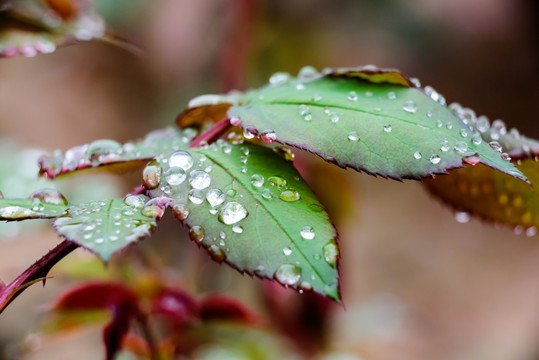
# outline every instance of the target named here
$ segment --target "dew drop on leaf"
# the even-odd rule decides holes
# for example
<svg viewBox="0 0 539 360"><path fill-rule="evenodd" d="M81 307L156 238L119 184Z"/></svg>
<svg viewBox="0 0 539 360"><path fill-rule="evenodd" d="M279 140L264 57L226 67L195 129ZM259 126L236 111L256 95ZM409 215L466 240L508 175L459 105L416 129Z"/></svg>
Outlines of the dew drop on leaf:
<svg viewBox="0 0 539 360"><path fill-rule="evenodd" d="M288 247L284 247L286 248L283 248L283 252L285 256L288 256L292 254L292 250Z"/></svg>
<svg viewBox="0 0 539 360"><path fill-rule="evenodd" d="M298 266L291 264L282 264L277 270L274 275L276 280L283 285L288 286L292 286L298 283L301 277L301 270Z"/></svg>
<svg viewBox="0 0 539 360"><path fill-rule="evenodd" d="M468 147L466 143L462 141L457 141L455 144L454 148L459 154L463 154L467 152L468 151Z"/></svg>
<svg viewBox="0 0 539 360"><path fill-rule="evenodd" d="M440 149L441 150L444 152L445 152L449 151L450 147L449 143L447 139L444 139L441 144Z"/></svg>
<svg viewBox="0 0 539 360"><path fill-rule="evenodd" d="M395 92L391 92L393 91L387 93L387 95L388 99L393 100L397 99L397 94L396 96Z"/></svg>
<svg viewBox="0 0 539 360"><path fill-rule="evenodd" d="M299 71L297 77L298 75L298 78L303 80L311 78L318 74L317 70L314 67L310 66L303 66Z"/></svg>
<svg viewBox="0 0 539 360"><path fill-rule="evenodd" d="M190 212L186 204L181 203L177 203L172 206L172 208L173 214L175 218L181 221L183 221L189 217Z"/></svg>
<svg viewBox="0 0 539 360"><path fill-rule="evenodd" d="M466 212L459 212L455 213L455 218L457 222L461 223L465 223L469 222L470 218L470 215Z"/></svg>
<svg viewBox="0 0 539 360"><path fill-rule="evenodd" d="M330 266L335 267L337 263L337 260L339 252L337 246L333 240L324 245L323 250L324 258L325 260Z"/></svg>
<svg viewBox="0 0 539 360"><path fill-rule="evenodd" d="M272 198L272 194L271 192L268 188L264 188L261 192L261 195L264 199L269 200Z"/></svg>
<svg viewBox="0 0 539 360"><path fill-rule="evenodd" d="M476 133L472 135L472 143L476 145L480 145L482 143L482 139L480 135Z"/></svg>
<svg viewBox="0 0 539 360"><path fill-rule="evenodd" d="M206 195L206 199L211 206L214 207L219 205L223 203L225 199L226 195L221 192L221 190L213 188L208 191Z"/></svg>
<svg viewBox="0 0 539 360"><path fill-rule="evenodd" d="M433 154L430 158L430 162L433 164L437 164L440 163L441 159L437 154Z"/></svg>
<svg viewBox="0 0 539 360"><path fill-rule="evenodd" d="M189 169L193 166L194 162L193 158L192 157L188 152L184 151L178 151L173 153L170 157L168 161L170 167L178 167L184 170L185 171Z"/></svg>
<svg viewBox="0 0 539 360"><path fill-rule="evenodd" d="M389 124L385 124L383 128L384 132L389 133L392 131L392 126Z"/></svg>
<svg viewBox="0 0 539 360"><path fill-rule="evenodd" d="M274 86L278 86L285 85L290 79L290 74L289 74L285 72L277 72L273 74L272 74L269 80L270 85Z"/></svg>
<svg viewBox="0 0 539 360"><path fill-rule="evenodd" d="M267 129L269 130L264 130L261 135L261 139L265 142L270 143L276 140L276 134L273 130Z"/></svg>
<svg viewBox="0 0 539 360"><path fill-rule="evenodd" d="M154 198L147 202L144 206L141 211L141 214L148 217L159 218L161 218L165 212L166 206L162 204L162 198Z"/></svg>
<svg viewBox="0 0 539 360"><path fill-rule="evenodd" d="M347 99L351 101L356 101L358 100L358 96L356 92L354 91L350 91L347 96Z"/></svg>
<svg viewBox="0 0 539 360"><path fill-rule="evenodd" d="M112 153L116 153L120 151L123 145L113 140L107 139L100 139L102 140L97 140L91 143L88 147L85 154L86 157L90 158L101 155L106 155Z"/></svg>
<svg viewBox="0 0 539 360"><path fill-rule="evenodd" d="M355 131L351 131L348 135L348 140L351 141L355 142L359 141L360 138L359 137L358 133Z"/></svg>
<svg viewBox="0 0 539 360"><path fill-rule="evenodd" d="M229 120L231 125L233 126L237 126L241 125L241 118L237 116L231 116Z"/></svg>
<svg viewBox="0 0 539 360"><path fill-rule="evenodd" d="M464 129L461 129L460 131L460 135L463 137L467 137L468 136L468 132Z"/></svg>
<svg viewBox="0 0 539 360"><path fill-rule="evenodd" d="M189 232L189 236L191 240L197 243L199 243L203 240L205 232L203 227L197 225L190 228Z"/></svg>
<svg viewBox="0 0 539 360"><path fill-rule="evenodd" d="M188 194L188 197L191 202L197 205L202 204L205 198L201 190L197 189L191 189Z"/></svg>
<svg viewBox="0 0 539 360"><path fill-rule="evenodd" d="M243 227L242 227L239 225L235 225L232 227L232 231L235 233L240 234L244 232Z"/></svg>
<svg viewBox="0 0 539 360"><path fill-rule="evenodd" d="M153 189L157 187L161 181L161 177L162 169L160 166L156 165L147 165L143 171L142 178L143 183L147 189Z"/></svg>
<svg viewBox="0 0 539 360"><path fill-rule="evenodd" d="M250 140L248 139L253 139L255 135L255 134L247 129L245 129L243 133L243 136L244 138Z"/></svg>
<svg viewBox="0 0 539 360"><path fill-rule="evenodd" d="M150 199L148 196L144 195L141 194L137 195L128 194L124 199L124 204L128 206L133 207L137 209L143 208L144 206Z"/></svg>
<svg viewBox="0 0 539 360"><path fill-rule="evenodd" d="M210 175L205 172L201 170L195 170L190 173L190 178L189 182L191 186L195 189L203 189L208 188L211 182L211 178Z"/></svg>
<svg viewBox="0 0 539 360"><path fill-rule="evenodd" d="M313 227L311 226L305 226L301 229L300 234L302 238L307 240L311 240L315 238L315 232Z"/></svg>
<svg viewBox="0 0 539 360"><path fill-rule="evenodd" d="M185 181L186 177L185 171L182 168L178 167L170 167L166 172L165 174L165 178L168 184L174 186L180 185L181 184Z"/></svg>
<svg viewBox="0 0 539 360"><path fill-rule="evenodd" d="M416 113L418 109L417 105L414 101L410 100L408 101L406 101L403 105L403 110L409 113Z"/></svg>
<svg viewBox="0 0 539 360"><path fill-rule="evenodd" d="M300 199L300 197L299 193L295 190L286 190L281 192L280 196L279 196L281 200L288 202L292 202L296 201Z"/></svg>
<svg viewBox="0 0 539 360"><path fill-rule="evenodd" d="M248 212L245 207L241 204L237 202L229 202L223 206L219 211L218 216L218 220L223 223L227 225L231 225L236 223L248 216Z"/></svg>
<svg viewBox="0 0 539 360"><path fill-rule="evenodd" d="M42 189L36 191L29 196L30 200L36 199L43 203L58 205L67 205L67 200L61 193L54 189ZM0 192L0 198L4 198L3 197Z"/></svg>
<svg viewBox="0 0 539 360"><path fill-rule="evenodd" d="M414 153L414 158L418 160L420 160L422 157L421 153L417 151Z"/></svg>
<svg viewBox="0 0 539 360"><path fill-rule="evenodd" d="M226 255L222 248L216 245L212 245L207 249L210 255L213 260L219 263L221 263L226 259Z"/></svg>
<svg viewBox="0 0 539 360"><path fill-rule="evenodd" d="M489 142L490 147L494 150L501 153L502 151L502 147L499 142L495 141L490 141L492 142Z"/></svg>
<svg viewBox="0 0 539 360"><path fill-rule="evenodd" d="M281 177L277 176L273 176L268 178L268 181L272 184L276 186L281 187L286 186L286 180Z"/></svg>
<svg viewBox="0 0 539 360"><path fill-rule="evenodd" d="M264 178L263 176L258 174L254 174L251 178L251 183L254 187L259 188L263 186L264 182Z"/></svg>

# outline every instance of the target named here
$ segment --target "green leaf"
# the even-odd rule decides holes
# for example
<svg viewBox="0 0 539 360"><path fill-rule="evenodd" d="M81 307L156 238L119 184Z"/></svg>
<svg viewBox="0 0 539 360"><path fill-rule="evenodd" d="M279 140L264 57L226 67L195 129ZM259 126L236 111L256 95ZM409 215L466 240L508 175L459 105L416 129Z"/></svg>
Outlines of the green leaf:
<svg viewBox="0 0 539 360"><path fill-rule="evenodd" d="M277 280L282 284L300 290L312 290L339 301L337 261L338 261L337 234L327 214L308 186L302 179L291 163L275 153L270 149L249 144L232 145L222 141L205 148L193 148L188 151L169 152L159 156L144 171L152 181L146 183L151 196L169 196L175 216L190 228L190 238L208 250L213 259L219 262L226 262L241 272Z"/></svg>
<svg viewBox="0 0 539 360"><path fill-rule="evenodd" d="M265 141L275 141L310 151L341 167L349 167L372 174L399 180L403 178L417 179L444 173L449 169L461 167L464 159L476 155L482 163L526 181L525 176L484 142L477 144L473 142L471 128L445 106L445 99L429 87L423 89L413 86L412 82L394 70L382 70L370 67L364 68L327 70L322 74L301 70L299 78L290 78L286 73L276 73L270 79L270 84L259 89L249 92L233 103L228 112L228 116L233 124L239 125L252 134L258 135Z"/></svg>
<svg viewBox="0 0 539 360"><path fill-rule="evenodd" d="M0 194L0 220L9 221L32 219L38 219L55 218L64 214L67 209L67 201L61 193L54 189L42 189L34 192L26 199L5 199L1 191Z"/></svg>
<svg viewBox="0 0 539 360"><path fill-rule="evenodd" d="M105 139L97 140L89 144L73 147L65 152L41 157L39 161L40 169L40 174L48 178L54 178L58 176L85 169L105 167L110 170L123 173L129 170L143 165L160 153L168 149L184 149L197 133L192 129L180 130L172 127L151 131L142 139L126 143L122 145L113 140Z"/></svg>
<svg viewBox="0 0 539 360"><path fill-rule="evenodd" d="M156 226L156 220L162 215L162 211L155 213L152 208L159 204L143 195L129 195L124 199L116 199L90 202L90 203L70 206L66 215L55 220L53 225L59 234L97 254L106 263L114 253L134 243L138 240L149 236ZM143 215L144 212L151 216Z"/></svg>
<svg viewBox="0 0 539 360"><path fill-rule="evenodd" d="M36 199L0 199L0 220L7 221L16 221L30 219L40 219L55 218L65 214L68 205L58 204L50 204L42 202Z"/></svg>

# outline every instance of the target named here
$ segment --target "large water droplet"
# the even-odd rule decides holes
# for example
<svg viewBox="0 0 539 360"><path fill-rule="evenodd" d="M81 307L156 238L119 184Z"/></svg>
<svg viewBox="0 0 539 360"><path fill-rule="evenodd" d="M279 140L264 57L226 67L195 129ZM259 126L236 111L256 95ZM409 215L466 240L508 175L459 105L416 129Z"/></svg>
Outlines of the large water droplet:
<svg viewBox="0 0 539 360"><path fill-rule="evenodd" d="M490 123L488 117L482 115L478 117L476 121L476 125L477 129L481 132L487 132L490 127Z"/></svg>
<svg viewBox="0 0 539 360"><path fill-rule="evenodd" d="M301 270L298 266L291 264L282 264L277 270L274 275L276 280L283 285L288 286L292 286L296 284L300 280L301 276Z"/></svg>
<svg viewBox="0 0 539 360"><path fill-rule="evenodd" d="M170 157L168 161L170 167L178 167L186 171L192 167L194 163L194 161L192 157L188 152L184 151L178 151L173 153Z"/></svg>
<svg viewBox="0 0 539 360"><path fill-rule="evenodd" d="M149 217L160 218L162 217L165 211L166 207L166 206L163 202L163 198L154 198L147 202L144 206L141 211L141 214Z"/></svg>
<svg viewBox="0 0 539 360"><path fill-rule="evenodd" d="M480 135L480 134L475 133L477 134L473 134L472 139L473 144L478 145L480 145L482 141L482 139Z"/></svg>
<svg viewBox="0 0 539 360"><path fill-rule="evenodd" d="M127 194L124 200L125 205L136 208L136 209L143 208L144 206L150 199L148 196L140 194L138 195Z"/></svg>
<svg viewBox="0 0 539 360"><path fill-rule="evenodd" d="M192 226L189 231L189 235L191 240L197 243L199 243L203 240L205 232L204 230L205 229L200 226Z"/></svg>
<svg viewBox="0 0 539 360"><path fill-rule="evenodd" d="M36 199L43 203L58 205L67 205L68 203L65 197L61 193L54 189L42 189L36 191L29 196L30 200Z"/></svg>
<svg viewBox="0 0 539 360"><path fill-rule="evenodd" d="M454 148L459 154L463 154L467 152L468 151L468 147L466 143L462 141L457 141L455 144Z"/></svg>
<svg viewBox="0 0 539 360"><path fill-rule="evenodd" d="M259 188L263 186L264 182L264 178L263 176L258 174L254 174L251 178L251 183L254 187Z"/></svg>
<svg viewBox="0 0 539 360"><path fill-rule="evenodd" d="M161 179L162 169L160 166L156 165L151 165L153 162L151 164L145 167L143 171L142 178L143 183L147 189L153 189L159 186Z"/></svg>
<svg viewBox="0 0 539 360"><path fill-rule="evenodd" d="M264 130L261 135L261 139L265 142L270 143L276 140L276 134L273 130L267 129L268 130Z"/></svg>
<svg viewBox="0 0 539 360"><path fill-rule="evenodd" d="M248 216L248 212L246 208L241 204L237 202L229 202L222 207L219 212L218 217L219 221L227 225L235 224Z"/></svg>
<svg viewBox="0 0 539 360"><path fill-rule="evenodd" d="M317 70L314 67L310 66L305 66L301 68L298 73L298 78L301 78L299 79L304 80L312 78L318 74Z"/></svg>
<svg viewBox="0 0 539 360"><path fill-rule="evenodd" d="M324 258L329 265L333 267L336 267L338 257L339 253L337 246L333 240L329 242L323 247L323 250Z"/></svg>
<svg viewBox="0 0 539 360"><path fill-rule="evenodd" d="M406 101L403 105L403 110L409 113L416 113L418 109L417 105L414 101L410 100L408 101Z"/></svg>
<svg viewBox="0 0 539 360"><path fill-rule="evenodd" d="M445 106L446 102L445 98L434 89L430 86L425 86L424 91L427 96L429 96L432 100L441 104Z"/></svg>
<svg viewBox="0 0 539 360"><path fill-rule="evenodd" d="M286 84L290 79L290 74L285 72L277 72L273 74L272 74L269 80L270 85L275 86L280 86Z"/></svg>
<svg viewBox="0 0 539 360"><path fill-rule="evenodd" d="M216 245L211 245L207 250L213 260L219 263L221 263L226 259L226 255L222 248Z"/></svg>
<svg viewBox="0 0 539 360"><path fill-rule="evenodd" d="M268 180L271 184L280 187L286 186L287 181L283 178L278 176L271 176L273 177L269 177Z"/></svg>
<svg viewBox="0 0 539 360"><path fill-rule="evenodd" d="M429 159L432 164L436 164L440 163L441 159L437 154L433 154L430 158L431 159Z"/></svg>
<svg viewBox="0 0 539 360"><path fill-rule="evenodd" d="M211 182L211 178L210 175L205 172L201 170L195 170L190 173L190 178L189 182L191 186L195 189L203 189L208 188Z"/></svg>
<svg viewBox="0 0 539 360"><path fill-rule="evenodd" d="M490 147L494 150L501 153L502 151L502 146L497 141L493 141L489 143Z"/></svg>
<svg viewBox="0 0 539 360"><path fill-rule="evenodd" d="M264 199L269 200L272 198L272 194L270 189L266 188L261 191L261 195Z"/></svg>
<svg viewBox="0 0 539 360"><path fill-rule="evenodd" d="M182 168L178 167L170 167L166 172L165 174L165 178L168 184L174 186L180 185L181 184L185 181L186 177L185 171Z"/></svg>
<svg viewBox="0 0 539 360"><path fill-rule="evenodd" d="M348 140L351 141L356 142L360 140L358 133L355 131L351 131L348 135Z"/></svg>
<svg viewBox="0 0 539 360"><path fill-rule="evenodd" d="M305 226L301 229L300 234L302 238L307 240L311 240L315 238L315 232L313 227L311 226Z"/></svg>
<svg viewBox="0 0 539 360"><path fill-rule="evenodd" d="M300 197L299 193L295 190L286 190L281 192L280 196L279 196L281 200L288 202L292 202L296 201L300 199Z"/></svg>
<svg viewBox="0 0 539 360"><path fill-rule="evenodd" d="M188 194L188 197L191 202L197 205L202 204L202 203L204 200L204 195L202 191L198 189L191 189Z"/></svg>
<svg viewBox="0 0 539 360"><path fill-rule="evenodd" d="M189 216L190 212L186 204L181 203L177 203L172 206L172 208L173 214L175 218L181 221L184 221Z"/></svg>
<svg viewBox="0 0 539 360"><path fill-rule="evenodd" d="M105 155L113 153L117 153L122 149L122 145L117 142L113 140L107 139L100 139L102 140L97 140L91 143L88 147L86 151L85 156L91 160L101 155Z"/></svg>
<svg viewBox="0 0 539 360"><path fill-rule="evenodd" d="M242 227L239 225L235 225L232 227L232 231L235 233L240 234L244 232L243 227Z"/></svg>
<svg viewBox="0 0 539 360"><path fill-rule="evenodd" d="M218 189L213 188L208 191L206 195L206 199L211 206L215 207L223 203L226 197L226 195L222 193L222 191Z"/></svg>

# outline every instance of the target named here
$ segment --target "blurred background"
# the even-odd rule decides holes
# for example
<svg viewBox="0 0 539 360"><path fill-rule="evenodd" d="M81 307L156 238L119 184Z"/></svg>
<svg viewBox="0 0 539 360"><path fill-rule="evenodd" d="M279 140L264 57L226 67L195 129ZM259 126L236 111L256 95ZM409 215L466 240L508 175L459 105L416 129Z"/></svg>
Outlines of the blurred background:
<svg viewBox="0 0 539 360"><path fill-rule="evenodd" d="M121 142L143 136L149 130L171 124L194 95L261 86L274 71L296 72L306 64L317 68L371 64L396 68L443 93L449 102L458 102L494 119L500 118L530 137L539 138L539 3L535 0L345 0L337 1L319 0L160 0L99 0L94 3L110 27L144 48L144 55L135 55L120 48L96 42L62 48L51 54L0 60L0 190L8 197L23 197L48 183L35 183L37 171L35 160L41 154L107 137ZM305 174L334 219L340 233L342 286L345 307L334 306L328 321L326 355L328 359L403 360L439 359L539 360L539 240L472 219L464 225L455 221L453 213L427 194L418 181L395 182L337 168L298 152ZM47 287L34 286L18 298L0 317L0 359L22 358L35 359L100 359L100 327L96 325L60 338L44 337L38 331L47 317L46 306L61 291L81 278L114 278L133 253L142 251L165 271L172 282L197 294L225 292L243 300L260 314L268 313L262 295L263 281L239 275L234 269L211 262L205 252L189 241L179 223L166 217L155 236L116 258L107 270L81 248L54 268ZM8 282L60 241L48 226L0 226L0 279ZM98 177L80 176L54 185L66 192L70 199L121 196L139 181L137 174L124 177L102 175ZM292 354L293 345L281 338L278 346L268 345L268 349ZM21 345L30 350L20 354Z"/></svg>

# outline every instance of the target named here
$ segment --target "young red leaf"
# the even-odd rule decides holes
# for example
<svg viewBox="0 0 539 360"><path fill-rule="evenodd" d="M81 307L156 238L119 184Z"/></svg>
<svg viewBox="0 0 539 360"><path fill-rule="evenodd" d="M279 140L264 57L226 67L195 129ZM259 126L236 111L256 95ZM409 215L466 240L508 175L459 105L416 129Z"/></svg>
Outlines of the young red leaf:
<svg viewBox="0 0 539 360"><path fill-rule="evenodd" d="M251 310L238 300L227 296L217 294L206 297L201 302L200 316L203 321L209 321L218 320L253 324L261 322L260 320Z"/></svg>
<svg viewBox="0 0 539 360"><path fill-rule="evenodd" d="M164 316L179 325L190 322L199 317L200 307L196 300L188 294L178 289L165 289L160 295L153 300L152 305L152 313Z"/></svg>
<svg viewBox="0 0 539 360"><path fill-rule="evenodd" d="M129 304L130 307L136 307L138 303L139 299L138 295L130 288L121 283L109 282L92 282L80 285L62 294L55 302L53 306L53 310L58 311L81 310L103 310L108 308L111 304L118 303Z"/></svg>

